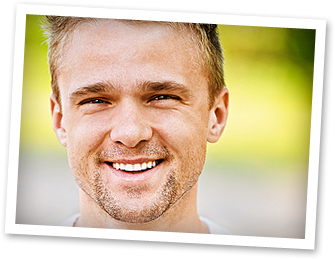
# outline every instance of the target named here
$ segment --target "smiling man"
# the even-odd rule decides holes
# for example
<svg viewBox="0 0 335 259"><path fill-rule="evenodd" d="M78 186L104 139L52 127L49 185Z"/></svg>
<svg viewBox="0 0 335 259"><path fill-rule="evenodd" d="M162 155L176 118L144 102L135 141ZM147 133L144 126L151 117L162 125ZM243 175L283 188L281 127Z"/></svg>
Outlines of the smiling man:
<svg viewBox="0 0 335 259"><path fill-rule="evenodd" d="M223 56L215 25L102 19L48 16L45 26L49 39L49 59L53 93L50 98L54 131L60 143L67 148L70 169L80 189L80 213L67 220L63 225L79 227L110 228L199 233L227 233L224 229L207 219L200 217L197 212L197 183L205 162L207 142L216 142L220 137L226 124L228 109L228 91L225 87L223 75Z"/></svg>

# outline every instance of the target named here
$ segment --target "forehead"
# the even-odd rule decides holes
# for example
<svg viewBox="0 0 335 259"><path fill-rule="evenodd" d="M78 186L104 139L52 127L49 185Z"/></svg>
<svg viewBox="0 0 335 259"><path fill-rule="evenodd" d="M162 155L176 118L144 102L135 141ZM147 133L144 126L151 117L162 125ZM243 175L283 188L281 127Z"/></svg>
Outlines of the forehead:
<svg viewBox="0 0 335 259"><path fill-rule="evenodd" d="M71 40L66 44L64 54L61 59L60 76L60 87L62 81L71 87L73 83L84 82L88 84L103 80L108 81L111 77L115 83L116 80L122 85L126 85L135 80L142 81L157 81L161 80L172 81L179 81L186 85L194 84L198 77L203 74L203 66L201 65L199 53L195 38L191 29L184 25L176 25L169 23L100 19L98 20L91 20L78 24L71 34Z"/></svg>

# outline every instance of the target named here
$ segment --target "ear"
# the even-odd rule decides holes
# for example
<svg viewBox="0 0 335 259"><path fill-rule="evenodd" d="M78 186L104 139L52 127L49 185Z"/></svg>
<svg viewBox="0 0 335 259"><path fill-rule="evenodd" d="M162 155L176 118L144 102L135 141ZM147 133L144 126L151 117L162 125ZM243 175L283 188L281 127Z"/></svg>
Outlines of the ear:
<svg viewBox="0 0 335 259"><path fill-rule="evenodd" d="M228 114L229 100L229 93L228 89L224 87L221 91L219 95L215 98L214 104L210 112L209 122L207 136L207 141L211 143L214 143L218 141L226 125L227 121Z"/></svg>
<svg viewBox="0 0 335 259"><path fill-rule="evenodd" d="M57 138L62 145L65 146L67 145L67 136L66 131L63 124L63 114L62 114L60 105L56 99L53 93L50 96L50 102L51 112L53 123L53 129L57 137Z"/></svg>

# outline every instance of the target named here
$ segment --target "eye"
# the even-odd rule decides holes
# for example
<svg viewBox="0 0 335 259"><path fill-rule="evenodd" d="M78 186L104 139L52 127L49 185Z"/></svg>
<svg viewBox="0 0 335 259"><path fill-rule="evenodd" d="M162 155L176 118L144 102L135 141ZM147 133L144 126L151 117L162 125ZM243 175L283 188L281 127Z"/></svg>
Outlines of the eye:
<svg viewBox="0 0 335 259"><path fill-rule="evenodd" d="M160 96L156 96L154 99L154 100L158 100L171 99L172 97L168 95L158 95Z"/></svg>
<svg viewBox="0 0 335 259"><path fill-rule="evenodd" d="M171 95L165 95L161 94L163 95L156 95L151 98L150 101L159 100L168 100L170 99L175 100L179 100L181 99L177 96Z"/></svg>
<svg viewBox="0 0 335 259"><path fill-rule="evenodd" d="M79 105L88 104L100 104L109 103L109 102L102 99L96 98L92 98L94 99L89 99L81 101L79 104Z"/></svg>
<svg viewBox="0 0 335 259"><path fill-rule="evenodd" d="M91 100L88 102L94 104L99 103L107 103L103 100L99 99L94 99L92 100Z"/></svg>

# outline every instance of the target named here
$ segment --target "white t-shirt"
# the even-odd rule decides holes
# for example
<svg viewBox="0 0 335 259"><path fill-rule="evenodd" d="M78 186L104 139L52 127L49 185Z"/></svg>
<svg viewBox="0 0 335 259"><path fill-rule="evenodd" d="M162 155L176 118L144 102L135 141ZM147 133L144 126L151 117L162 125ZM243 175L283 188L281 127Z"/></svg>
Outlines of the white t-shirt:
<svg viewBox="0 0 335 259"><path fill-rule="evenodd" d="M231 232L226 228L225 228L217 223L211 220L204 217L200 216L200 220L206 224L209 230L209 233L212 234L218 234L227 235L231 235Z"/></svg>
<svg viewBox="0 0 335 259"><path fill-rule="evenodd" d="M200 215L200 220L206 224L208 226L210 235L211 234L216 234L231 235L231 232L227 229L218 224L213 221L201 216ZM64 226L73 227L80 215L81 214L77 213L75 214L58 224L58 226Z"/></svg>

